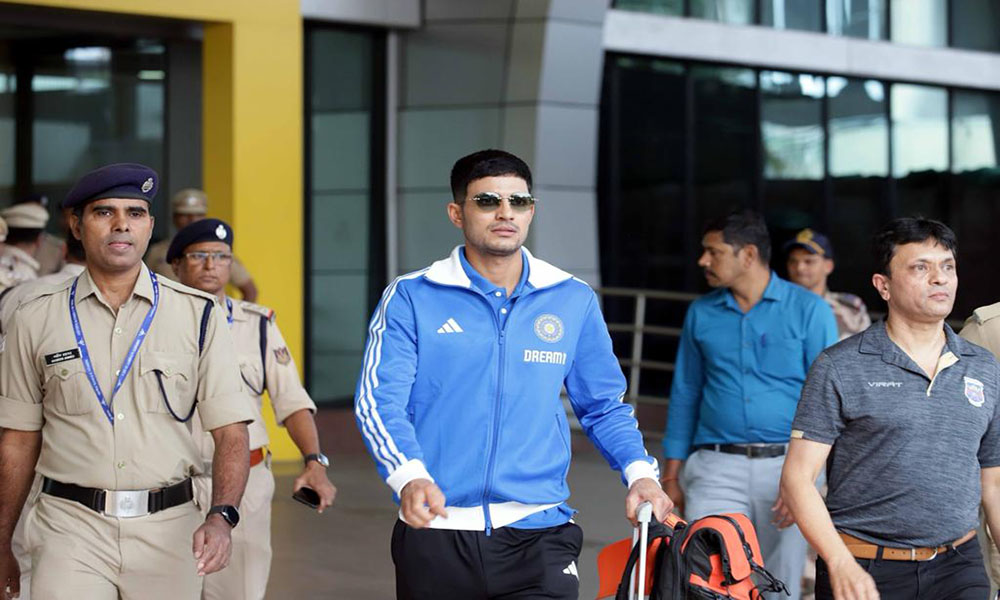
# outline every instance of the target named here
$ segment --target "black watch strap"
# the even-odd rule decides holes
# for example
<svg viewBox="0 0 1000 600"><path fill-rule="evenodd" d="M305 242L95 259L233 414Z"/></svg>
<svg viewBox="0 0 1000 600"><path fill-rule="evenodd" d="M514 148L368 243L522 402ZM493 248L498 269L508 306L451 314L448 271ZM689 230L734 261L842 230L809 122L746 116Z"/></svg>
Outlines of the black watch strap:
<svg viewBox="0 0 1000 600"><path fill-rule="evenodd" d="M240 520L240 515L237 507L230 505L218 505L210 508L207 516L210 516L214 514L220 514L225 521L232 527L235 528L238 524Z"/></svg>
<svg viewBox="0 0 1000 600"><path fill-rule="evenodd" d="M312 454L308 454L304 456L304 464L308 465L309 461L315 461L324 467L328 468L330 464L329 460L327 456L321 453L314 453Z"/></svg>

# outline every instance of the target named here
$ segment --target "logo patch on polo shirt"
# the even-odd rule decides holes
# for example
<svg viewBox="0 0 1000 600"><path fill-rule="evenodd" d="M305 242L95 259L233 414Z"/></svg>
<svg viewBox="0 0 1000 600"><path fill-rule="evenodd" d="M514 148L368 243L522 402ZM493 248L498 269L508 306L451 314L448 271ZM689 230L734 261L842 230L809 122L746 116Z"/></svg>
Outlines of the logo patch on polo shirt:
<svg viewBox="0 0 1000 600"><path fill-rule="evenodd" d="M975 407L981 407L985 402L985 387L982 381L968 377L964 377L964 388L965 395L970 404Z"/></svg>
<svg viewBox="0 0 1000 600"><path fill-rule="evenodd" d="M46 366L50 366L56 364L67 361L80 358L80 352L78 348L74 348L69 350L49 354L44 356Z"/></svg>

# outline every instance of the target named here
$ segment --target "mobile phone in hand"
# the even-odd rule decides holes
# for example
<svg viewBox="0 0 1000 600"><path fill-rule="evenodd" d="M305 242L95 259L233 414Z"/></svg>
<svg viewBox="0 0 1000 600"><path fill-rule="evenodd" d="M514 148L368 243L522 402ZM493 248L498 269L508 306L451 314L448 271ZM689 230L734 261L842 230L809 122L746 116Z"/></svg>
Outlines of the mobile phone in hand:
<svg viewBox="0 0 1000 600"><path fill-rule="evenodd" d="M321 501L318 493L310 487L303 487L293 493L292 498L297 501L313 509L318 509Z"/></svg>

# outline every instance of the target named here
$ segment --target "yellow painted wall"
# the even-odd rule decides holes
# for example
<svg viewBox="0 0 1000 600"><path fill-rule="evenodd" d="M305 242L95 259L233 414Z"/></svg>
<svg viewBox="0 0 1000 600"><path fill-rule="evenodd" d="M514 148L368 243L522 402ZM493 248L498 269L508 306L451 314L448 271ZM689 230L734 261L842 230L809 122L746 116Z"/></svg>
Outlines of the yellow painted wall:
<svg viewBox="0 0 1000 600"><path fill-rule="evenodd" d="M293 355L303 361L303 287L302 204L303 184L302 23L299 0L22 0L19 4L172 18L204 22L203 69L203 162L204 186L210 200L210 214L229 221L235 230L236 252L249 267L261 292L259 302L276 309L279 325ZM273 451L277 459L295 459L299 454L284 431L275 429L271 412L267 411Z"/></svg>

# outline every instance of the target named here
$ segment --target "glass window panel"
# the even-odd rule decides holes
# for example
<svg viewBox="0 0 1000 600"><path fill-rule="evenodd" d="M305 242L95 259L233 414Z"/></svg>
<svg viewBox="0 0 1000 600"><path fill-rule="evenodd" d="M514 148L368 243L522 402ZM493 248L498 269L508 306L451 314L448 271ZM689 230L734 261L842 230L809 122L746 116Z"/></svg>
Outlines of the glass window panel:
<svg viewBox="0 0 1000 600"><path fill-rule="evenodd" d="M0 195L9 198L14 195L15 175L15 103L16 81L13 64L9 63L9 59L4 52L0 57Z"/></svg>
<svg viewBox="0 0 1000 600"><path fill-rule="evenodd" d="M374 114L372 91L374 68L375 37L371 33L331 29L311 28L307 30L310 70L308 74L310 145L306 151L311 166L309 187L313 193L307 200L310 204L310 246L309 328L309 389L317 402L346 401L352 397L362 354L366 324L370 315L369 291L373 274L371 270L370 224L372 196L370 170L371 124Z"/></svg>
<svg viewBox="0 0 1000 600"><path fill-rule="evenodd" d="M649 288L676 288L683 283L688 260L694 268L689 246L695 240L685 237L686 211L682 198L685 168L684 144L685 86L684 69L680 64L661 60L618 57L615 62L611 92L614 96L604 116L612 130L605 129L602 162L612 166L609 195L600 202L601 218L602 271L604 285Z"/></svg>
<svg viewBox="0 0 1000 600"><path fill-rule="evenodd" d="M1000 95L995 93L956 91L953 94L952 146L953 150L952 171L956 173L994 168L998 166L997 160L1000 141Z"/></svg>
<svg viewBox="0 0 1000 600"><path fill-rule="evenodd" d="M616 0L614 4L615 8L626 10L630 10L670 15L681 16L683 15L684 0Z"/></svg>
<svg viewBox="0 0 1000 600"><path fill-rule="evenodd" d="M822 179L824 172L824 143L822 117L822 99L825 93L823 77L772 71L761 71L760 78L762 97L761 129L764 152L764 175L766 179Z"/></svg>
<svg viewBox="0 0 1000 600"><path fill-rule="evenodd" d="M948 134L947 91L942 88L904 84L893 84L891 92L891 112L893 123L893 174L896 178L899 215L918 214L947 221L946 199L948 160Z"/></svg>
<svg viewBox="0 0 1000 600"><path fill-rule="evenodd" d="M826 0L827 31L832 34L865 39L878 40L887 39L886 0Z"/></svg>
<svg viewBox="0 0 1000 600"><path fill-rule="evenodd" d="M33 119L32 125L32 191L46 194L53 198L62 198L78 176L87 171L105 164L117 162L138 162L163 172L166 61L163 44L154 41L140 40L116 46L88 46L42 51L34 55L34 75L31 82Z"/></svg>
<svg viewBox="0 0 1000 600"><path fill-rule="evenodd" d="M947 45L947 0L891 0L891 38L893 42L913 45L942 47Z"/></svg>
<svg viewBox="0 0 1000 600"><path fill-rule="evenodd" d="M761 112L761 128L763 155L764 185L763 191L767 219L776 248L801 228L815 226L823 217L824 136L822 118L822 99L826 92L823 77L772 71L761 71L760 78L762 103ZM784 262L780 252L774 252L775 265Z"/></svg>
<svg viewBox="0 0 1000 600"><path fill-rule="evenodd" d="M874 270L874 262L869 251L872 234L890 218L888 207L888 182L886 177L862 176L845 176L831 178L833 207L829 215L828 234L835 249L835 268L828 282L830 289L855 294L863 298L870 311L885 312L885 305L871 284L871 277Z"/></svg>
<svg viewBox="0 0 1000 600"><path fill-rule="evenodd" d="M995 302L997 290L993 270L996 252L996 225L1000 220L1000 127L1000 94L984 92L954 91L952 102L953 118L952 134L953 154L949 224L953 226L960 237L958 262L961 279L960 291L953 314L960 317L971 313L977 307Z"/></svg>
<svg viewBox="0 0 1000 600"><path fill-rule="evenodd" d="M943 88L894 83L891 90L891 112L893 124L893 176L902 177L910 173L922 171L946 171L948 166L948 136L947 91Z"/></svg>
<svg viewBox="0 0 1000 600"><path fill-rule="evenodd" d="M746 25L755 23L755 0L690 0L691 16L725 23Z"/></svg>
<svg viewBox="0 0 1000 600"><path fill-rule="evenodd" d="M880 81L853 79L838 77L828 77L826 83L829 117L829 163L831 176L883 176L889 173L889 146L885 86Z"/></svg>
<svg viewBox="0 0 1000 600"><path fill-rule="evenodd" d="M700 66L691 68L694 88L694 149L695 193L694 202L699 212L695 222L699 223L709 217L718 215L732 208L751 204L757 147L755 98L756 76L754 70Z"/></svg>
<svg viewBox="0 0 1000 600"><path fill-rule="evenodd" d="M780 29L789 29L811 31L820 31L822 27L821 8L822 4L821 0L760 0L760 6L761 24L770 26Z"/></svg>
<svg viewBox="0 0 1000 600"><path fill-rule="evenodd" d="M958 0L950 3L950 12L952 39L952 45L959 48L995 52L1000 51L1000 4L995 0Z"/></svg>

